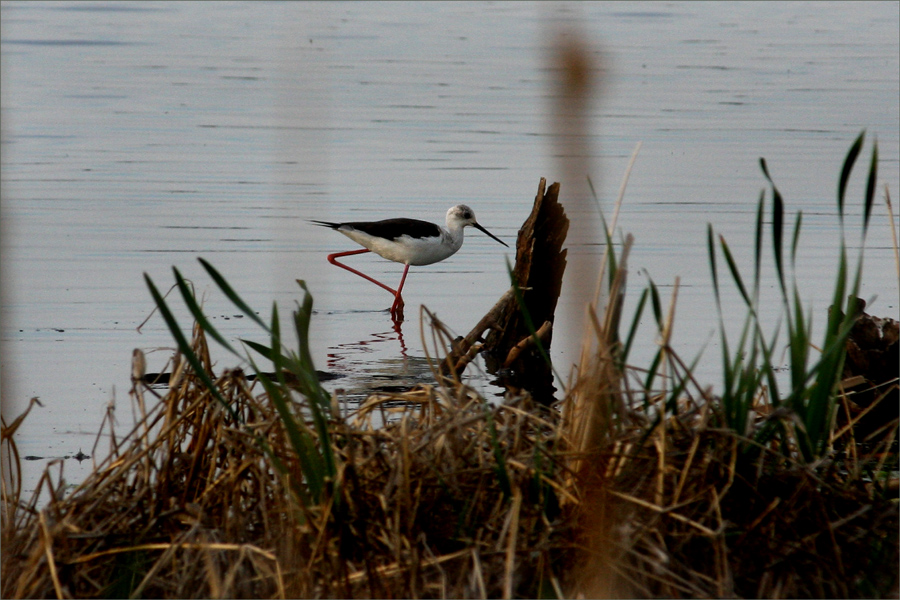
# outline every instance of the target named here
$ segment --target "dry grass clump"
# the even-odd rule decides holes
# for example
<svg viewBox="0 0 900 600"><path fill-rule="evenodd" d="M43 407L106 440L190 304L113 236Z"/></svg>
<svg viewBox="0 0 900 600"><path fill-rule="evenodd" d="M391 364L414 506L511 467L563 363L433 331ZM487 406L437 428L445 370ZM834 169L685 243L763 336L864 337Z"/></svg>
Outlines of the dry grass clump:
<svg viewBox="0 0 900 600"><path fill-rule="evenodd" d="M215 401L176 357L176 381L165 396L120 440L113 431L111 418L105 422L111 446L110 454L83 483L71 492L65 492L63 479L45 475L28 504L16 496L4 496L3 597L158 597L269 596L283 592L284 584L276 551L284 546L283 532L293 530L304 518L289 501L284 478L275 476L256 439L236 425L232 414ZM215 383L257 435L266 439L276 451L284 451L283 433L272 408L256 400L241 373L228 372ZM193 343L199 354L208 357L204 338L198 328ZM144 391L138 381L131 396L141 410L144 406ZM41 495L47 504L39 511L36 507ZM4 431L4 444L14 445ZM287 462L290 453L281 452Z"/></svg>
<svg viewBox="0 0 900 600"><path fill-rule="evenodd" d="M716 416L705 411L690 418L672 417L650 429L619 438L606 455L607 472L595 474L587 496L611 515L602 525L588 519L585 527L595 533L594 545L616 547L616 558L605 567L610 579L590 587L606 596L634 597L759 598L799 597L812 598L884 597L896 594L898 553L898 505L880 491L836 468L819 471L774 454L753 459L741 452L741 440L730 431L716 426Z"/></svg>
<svg viewBox="0 0 900 600"><path fill-rule="evenodd" d="M373 397L346 419L333 415L329 427L340 469L323 503L306 505L295 488L304 478L280 416L264 394L252 387L240 371L225 372L214 382L235 412L227 411L177 356L171 389L121 440L110 430L112 453L80 486L66 494L61 480L45 476L29 503L3 493L3 597L402 597L535 595L561 589L559 574L572 550L569 526L564 523L559 500L568 494L558 479L556 414L524 401L497 407L459 388L426 388L400 396ZM207 357L205 333L195 326L192 347L198 356ZM132 394L136 405L144 406L144 390L138 381ZM42 494L50 499L39 511L36 498ZM5 427L4 444L15 446Z"/></svg>
<svg viewBox="0 0 900 600"><path fill-rule="evenodd" d="M3 487L3 597L544 597L582 596L651 597L852 597L889 595L897 584L897 505L876 481L847 470L846 451L829 464L807 465L795 453L756 444L726 428L716 399L682 388L677 410L665 411L662 394L627 393L598 323L598 345L583 363L577 384L558 410L536 405L525 397L492 406L460 384L421 388L405 394L373 396L347 416L332 409L327 430L338 468L321 502L304 501L302 469L278 409L237 370L213 379L232 410L225 409L179 356L175 356L171 388L124 437L118 438L107 421L112 454L78 488L65 493L61 479L45 475L34 498L26 503ZM204 331L195 326L191 347L212 377ZM757 427L780 417L760 398L754 418ZM142 415L146 390L137 379L131 398ZM877 449L878 470L897 467L884 464L892 439ZM4 425L6 456L15 456L11 427ZM853 464L872 464L872 457L855 455ZM581 426L586 420L594 425L590 436ZM300 418L307 409L297 403L294 413ZM50 499L38 510L37 495ZM680 363L667 347L668 362Z"/></svg>
<svg viewBox="0 0 900 600"><path fill-rule="evenodd" d="M565 523L559 506L569 493L558 479L561 469L557 455L559 431L555 414L526 400L493 407L460 385L452 390L429 387L405 395L373 397L354 414L347 432L346 460L354 487L349 495L366 516L357 519L351 536L360 550L367 541L377 568L369 572L374 576L346 590L349 596L488 597L551 594L560 589L560 578L566 555L572 553L570 525Z"/></svg>
<svg viewBox="0 0 900 600"><path fill-rule="evenodd" d="M69 493L48 473L30 503L3 493L3 597L562 597L568 595L642 597L853 597L888 594L897 580L897 504L839 468L813 469L768 450L754 456L734 433L720 426L714 402L684 404L678 414L652 424L621 395L614 398L623 417L610 419L603 439L579 450L558 412L521 398L500 406L490 406L463 386L423 387L407 394L374 396L345 418L332 414L330 432L340 467L324 502L307 506L293 488L303 477L277 410L237 371L226 372L214 381L243 422L236 422L176 356L175 384L121 440L110 430L112 453L85 482ZM207 356L203 331L195 327L192 345L199 356ZM132 398L140 408L145 391L136 383ZM51 499L38 511L34 501L41 492ZM580 394L598 393L585 379ZM575 393L564 407L575 412ZM603 372L601 352L593 365ZM14 444L4 427L4 444ZM273 454L284 469L273 468Z"/></svg>

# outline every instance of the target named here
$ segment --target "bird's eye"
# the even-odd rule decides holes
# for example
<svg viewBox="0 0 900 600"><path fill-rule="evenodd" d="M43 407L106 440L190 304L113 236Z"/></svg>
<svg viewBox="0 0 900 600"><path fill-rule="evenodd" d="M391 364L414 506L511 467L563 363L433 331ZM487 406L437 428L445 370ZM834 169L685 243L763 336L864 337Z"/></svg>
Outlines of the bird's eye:
<svg viewBox="0 0 900 600"><path fill-rule="evenodd" d="M464 211L463 214L463 218L466 219L470 219L472 218L472 214L470 212L466 211Z"/></svg>

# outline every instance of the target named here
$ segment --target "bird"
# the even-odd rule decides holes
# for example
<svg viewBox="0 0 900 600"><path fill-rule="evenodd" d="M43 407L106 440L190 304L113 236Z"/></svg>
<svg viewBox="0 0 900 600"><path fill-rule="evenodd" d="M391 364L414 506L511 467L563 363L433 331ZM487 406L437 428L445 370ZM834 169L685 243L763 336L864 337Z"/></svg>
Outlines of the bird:
<svg viewBox="0 0 900 600"><path fill-rule="evenodd" d="M508 248L506 243L488 231L476 221L474 211L466 205L458 205L447 210L445 228L430 222L408 218L395 218L378 221L341 223L313 220L309 222L340 232L365 248L327 255L328 262L356 274L390 292L395 298L390 310L393 321L402 321L404 303L401 294L410 266L428 265L447 259L462 247L465 227L472 226ZM342 257L360 254L374 252L382 257L405 265L399 285L396 290L369 276L338 261Z"/></svg>

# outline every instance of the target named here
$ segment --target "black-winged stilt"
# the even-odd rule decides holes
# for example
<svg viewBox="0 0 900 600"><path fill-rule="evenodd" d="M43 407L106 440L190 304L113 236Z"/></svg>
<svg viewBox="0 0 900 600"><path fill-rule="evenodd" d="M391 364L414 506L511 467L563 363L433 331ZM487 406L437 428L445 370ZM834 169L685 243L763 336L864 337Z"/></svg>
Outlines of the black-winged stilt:
<svg viewBox="0 0 900 600"><path fill-rule="evenodd" d="M402 320L404 303L401 294L410 265L428 265L444 260L458 251L463 243L465 226L472 226L507 247L509 246L477 223L473 210L466 205L458 205L449 209L446 216L446 227L415 219L398 218L372 222L351 222L339 223L311 220L312 223L336 230L364 247L364 249L328 254L327 261L358 275L390 292L396 297L390 311L394 320ZM365 253L371 251L391 261L405 264L399 287L395 290L369 276L338 261L341 257Z"/></svg>

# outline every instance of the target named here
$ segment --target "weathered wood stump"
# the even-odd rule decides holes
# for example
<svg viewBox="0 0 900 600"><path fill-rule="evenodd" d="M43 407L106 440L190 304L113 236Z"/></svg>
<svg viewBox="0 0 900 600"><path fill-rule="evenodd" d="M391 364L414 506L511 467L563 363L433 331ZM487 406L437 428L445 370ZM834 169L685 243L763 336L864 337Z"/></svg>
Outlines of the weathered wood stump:
<svg viewBox="0 0 900 600"><path fill-rule="evenodd" d="M459 376L468 364L481 351L489 373L497 375L500 384L514 391L527 390L537 401L547 404L552 403L555 390L549 355L555 311L561 288L567 253L562 247L568 231L569 221L558 199L560 183L553 183L547 190L546 179L541 178L532 211L518 232L515 265L511 275L515 283L465 338L456 340L453 350L441 365L444 376Z"/></svg>
<svg viewBox="0 0 900 600"><path fill-rule="evenodd" d="M871 445L883 439L896 424L900 414L900 393L897 382L900 371L900 348L898 344L900 329L895 319L874 317L865 312L866 304L863 299L857 297L857 309L860 314L853 326L846 342L847 353L842 374L844 389L848 394L847 410L849 415L843 410L838 411L839 424L846 424L848 416L857 420L854 430L856 441Z"/></svg>

